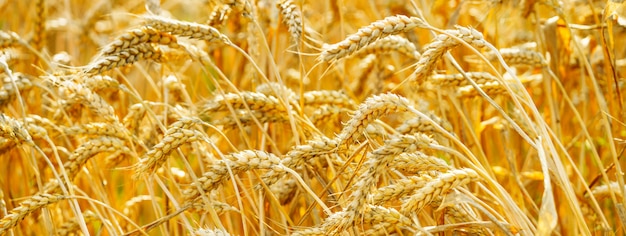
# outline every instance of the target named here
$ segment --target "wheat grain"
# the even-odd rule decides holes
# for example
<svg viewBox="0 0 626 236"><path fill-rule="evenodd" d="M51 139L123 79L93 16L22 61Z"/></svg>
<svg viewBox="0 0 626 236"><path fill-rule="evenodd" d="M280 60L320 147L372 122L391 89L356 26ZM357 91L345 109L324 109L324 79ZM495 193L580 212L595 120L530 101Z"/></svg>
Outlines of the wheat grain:
<svg viewBox="0 0 626 236"><path fill-rule="evenodd" d="M320 55L319 60L327 62L335 61L350 55L359 49L368 45L383 37L409 31L417 27L427 27L425 23L420 19L416 17L409 17L402 15L398 15L394 16L390 16L372 23L369 25L359 29L357 33L350 35L345 39L338 43L330 45L325 45L321 54Z"/></svg>

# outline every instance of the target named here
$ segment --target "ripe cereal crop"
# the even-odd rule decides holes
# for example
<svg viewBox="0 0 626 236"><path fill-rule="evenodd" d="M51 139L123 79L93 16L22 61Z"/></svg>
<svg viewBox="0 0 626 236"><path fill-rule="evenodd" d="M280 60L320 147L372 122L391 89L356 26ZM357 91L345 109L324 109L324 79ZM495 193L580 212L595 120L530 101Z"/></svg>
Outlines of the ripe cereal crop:
<svg viewBox="0 0 626 236"><path fill-rule="evenodd" d="M0 235L489 235L626 235L626 108L626 2L615 0L512 1L508 0L382 1L238 0L190 1L167 0L81 1L0 1L0 161L5 164L0 169Z"/></svg>

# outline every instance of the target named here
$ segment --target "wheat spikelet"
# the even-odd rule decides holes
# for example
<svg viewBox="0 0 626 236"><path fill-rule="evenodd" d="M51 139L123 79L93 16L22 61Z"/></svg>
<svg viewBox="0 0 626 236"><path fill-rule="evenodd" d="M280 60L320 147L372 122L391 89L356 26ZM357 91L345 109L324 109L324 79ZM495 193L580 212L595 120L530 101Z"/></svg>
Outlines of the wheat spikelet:
<svg viewBox="0 0 626 236"><path fill-rule="evenodd" d="M292 0L279 0L276 4L279 9L284 22L287 26L292 38L295 42L299 42L301 38L303 25L302 20L302 16L301 12Z"/></svg>
<svg viewBox="0 0 626 236"><path fill-rule="evenodd" d="M230 178L229 169L231 170L234 175L243 172L254 169L270 169L276 172L284 172L286 167L281 164L281 160L275 155L264 151L248 150L243 151L227 155L221 160L214 163L209 166L209 170L204 173L202 177L198 178L198 182L192 183L190 187L183 192L183 197L185 202L192 202L200 196L201 192L198 191L197 187L200 187L204 192L208 192Z"/></svg>
<svg viewBox="0 0 626 236"><path fill-rule="evenodd" d="M0 235L4 234L8 230L16 226L20 222L28 215L33 212L48 205L52 204L65 199L65 196L60 195L44 194L38 194L32 196L19 204L21 205L11 210L9 214L0 219Z"/></svg>
<svg viewBox="0 0 626 236"><path fill-rule="evenodd" d="M197 131L189 129L199 122L195 119L183 119L176 122L169 126L162 140L149 151L146 155L146 157L141 160L136 169L135 177L145 174L149 174L152 173L162 165L167 159L171 152L175 150L183 144L193 142L204 136L203 134Z"/></svg>
<svg viewBox="0 0 626 236"><path fill-rule="evenodd" d="M80 226L77 219L75 218L72 219L61 224L59 228L56 233L57 236L76 235L75 231L78 231ZM98 221L99 219L96 215L96 214L91 211L87 210L88 211L82 212L82 213L84 220L85 223L94 222L94 221Z"/></svg>
<svg viewBox="0 0 626 236"><path fill-rule="evenodd" d="M426 27L425 23L420 19L416 17L409 17L402 15L398 15L394 16L390 16L372 23L369 25L359 29L357 33L350 35L345 39L338 43L330 45L325 45L321 54L319 60L327 62L331 61L335 61L350 55L359 49L368 45L383 37L409 31L417 27Z"/></svg>
<svg viewBox="0 0 626 236"><path fill-rule="evenodd" d="M284 205L287 204L292 201L294 196L297 189L297 181L293 178L287 176L280 180L276 183L270 186L270 190L274 195L279 202Z"/></svg>
<svg viewBox="0 0 626 236"><path fill-rule="evenodd" d="M115 53L98 59L88 65L84 71L85 74L100 74L105 72L114 68L121 67L127 65L129 65L142 60L151 60L156 62L160 62L162 55L161 51L157 48L148 43L143 43L141 44L133 45L127 48L122 49Z"/></svg>
<svg viewBox="0 0 626 236"><path fill-rule="evenodd" d="M435 196L442 196L451 190L457 187L478 179L478 175L474 170L465 168L467 169L461 169L453 170L449 172L441 174L428 183L409 198L403 201L401 212L405 215L410 215L414 213L419 213L423 207L432 201Z"/></svg>
<svg viewBox="0 0 626 236"><path fill-rule="evenodd" d="M410 77L419 84L422 84L431 74L434 70L437 62L447 51L461 44L460 43L446 34L440 34L429 44L424 49L424 51L418 60L416 69ZM446 33L453 35L470 44L476 47L483 47L485 44L482 34L474 29L457 26L455 30L446 30Z"/></svg>
<svg viewBox="0 0 626 236"><path fill-rule="evenodd" d="M0 49L4 49L9 47L13 47L22 45L22 41L20 37L17 33L10 31L6 32L4 31L0 31Z"/></svg>
<svg viewBox="0 0 626 236"><path fill-rule="evenodd" d="M180 21L156 16L144 16L144 20L146 21L146 24L160 31L169 33L180 36L187 37L194 39L198 39L205 40L209 42L222 42L226 43L230 40L218 30L210 26L191 22Z"/></svg>
<svg viewBox="0 0 626 236"><path fill-rule="evenodd" d="M400 112L407 111L410 104L406 98L393 94L379 94L371 97L361 104L356 112L344 127L344 129L338 134L337 138L341 145L350 145L356 141L356 139L360 137L367 126L369 124L374 120L384 115L394 112Z"/></svg>
<svg viewBox="0 0 626 236"><path fill-rule="evenodd" d="M119 36L113 41L102 49L99 57L115 56L119 54L122 50L131 48L137 45L147 43L151 43L168 46L170 48L179 48L176 38L168 33L160 31L150 27L142 27L138 29L132 29L123 33L123 34Z"/></svg>
<svg viewBox="0 0 626 236"><path fill-rule="evenodd" d="M441 75L437 74L432 76L428 78L427 82L433 85L443 87L454 87L452 88L471 85L465 78L463 74ZM466 76L471 79L478 84L484 84L488 82L497 81L495 76L491 75L490 73L484 72L467 72Z"/></svg>
<svg viewBox="0 0 626 236"><path fill-rule="evenodd" d="M322 106L314 111L309 118L313 123L317 127L321 127L326 124L331 124L332 127L340 126L340 120L341 122L340 115L343 113L351 112L352 110L343 107L329 106Z"/></svg>
<svg viewBox="0 0 626 236"><path fill-rule="evenodd" d="M25 91L31 88L33 84L32 85L31 79L29 76L18 72L13 74L14 81L10 76L3 77L3 84L0 88L0 107L3 107L15 99L18 91L22 94ZM14 86L13 81L17 87Z"/></svg>
<svg viewBox="0 0 626 236"><path fill-rule="evenodd" d="M27 129L23 127L22 123L9 116L6 116L2 113L0 113L0 137L10 140L17 143L32 143L32 138Z"/></svg>
<svg viewBox="0 0 626 236"><path fill-rule="evenodd" d="M207 24L213 27L218 28L222 26L227 19L228 21L228 15L231 13L232 9L229 4L223 4L219 6L215 7L209 16L209 19L207 20Z"/></svg>
<svg viewBox="0 0 626 236"><path fill-rule="evenodd" d="M419 59L420 55L415 45L411 42L405 38L400 36L394 35L390 35L385 37L384 37L377 41L360 49L354 53L351 57L362 57L369 54L379 55L394 52L398 52L413 59Z"/></svg>

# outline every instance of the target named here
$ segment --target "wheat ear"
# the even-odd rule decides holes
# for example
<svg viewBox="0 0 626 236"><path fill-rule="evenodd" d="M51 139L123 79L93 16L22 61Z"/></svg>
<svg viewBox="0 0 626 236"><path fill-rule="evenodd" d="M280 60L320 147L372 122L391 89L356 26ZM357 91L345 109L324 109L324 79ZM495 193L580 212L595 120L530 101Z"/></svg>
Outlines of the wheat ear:
<svg viewBox="0 0 626 236"><path fill-rule="evenodd" d="M359 49L368 45L383 37L409 31L417 27L421 27L426 28L427 26L422 20L416 17L409 17L402 15L398 15L394 16L390 16L372 23L370 25L360 28L357 33L350 35L342 41L331 45L325 45L319 59L326 62L335 61L350 55Z"/></svg>
<svg viewBox="0 0 626 236"><path fill-rule="evenodd" d="M72 154L67 162L63 165L70 179L74 178L89 159L97 154L105 152L112 152L121 151L126 154L134 153L124 144L124 142L118 138L103 136L98 138L89 140L79 146Z"/></svg>
<svg viewBox="0 0 626 236"><path fill-rule="evenodd" d="M330 154L333 150L337 149L338 145L337 141L326 137L321 136L308 140L306 144L295 146L292 150L288 152L282 160L281 164L290 169L295 169L305 164L306 161L311 161L323 155ZM278 181L284 172L282 171L276 171L272 170L262 177L264 181L267 185L271 185Z"/></svg>
<svg viewBox="0 0 626 236"><path fill-rule="evenodd" d="M351 57L361 57L370 54L379 55L394 52L398 52L410 58L415 59L419 59L420 55L415 45L407 39L403 37L395 35L391 35L384 37L377 41L360 49L354 53Z"/></svg>
<svg viewBox="0 0 626 236"><path fill-rule="evenodd" d="M351 145L361 136L367 125L382 116L394 112L400 112L407 111L410 104L406 98L393 94L379 94L371 97L361 104L354 115L344 127L344 129L338 134L337 138L341 145Z"/></svg>
<svg viewBox="0 0 626 236"><path fill-rule="evenodd" d="M429 44L425 48L417 63L416 69L411 76L419 85L424 82L426 78L428 78L434 70L437 62L447 51L459 45L461 43L447 34L449 34L457 37L475 47L483 47L486 43L481 33L472 28L468 28L457 26L455 30L446 30L446 34L440 34Z"/></svg>
<svg viewBox="0 0 626 236"><path fill-rule="evenodd" d="M292 38L295 42L299 42L302 34L303 25L302 20L302 16L301 12L297 6L296 6L292 0L281 0L276 3L279 9L284 22L287 26Z"/></svg>
<svg viewBox="0 0 626 236"><path fill-rule="evenodd" d="M202 177L198 178L198 182L192 183L189 189L184 190L183 197L185 202L192 202L202 194L198 189L198 188L202 189L202 192L208 192L213 189L226 180L230 178L229 169L232 171L233 175L253 169L270 169L276 172L284 172L286 167L281 164L281 160L274 154L262 151L248 150L238 152L224 156L224 159L216 162L210 165L208 170L204 173Z"/></svg>
<svg viewBox="0 0 626 236"><path fill-rule="evenodd" d="M56 235L58 236L75 235L79 235L75 233L80 228L79 221L78 219L74 218L61 224L60 228L57 230ZM87 223L92 222L100 220L99 219L96 214L91 211L87 210L88 211L82 212L83 219L84 217L84 222Z"/></svg>
<svg viewBox="0 0 626 236"><path fill-rule="evenodd" d="M160 31L169 33L180 36L187 37L194 39L198 39L205 40L209 42L222 42L226 43L230 40L218 30L212 27L207 25L190 22L181 21L157 16L144 16L144 20L146 21L146 24Z"/></svg>
<svg viewBox="0 0 626 236"><path fill-rule="evenodd" d="M150 60L160 62L162 55L161 51L157 48L147 43L142 43L121 50L113 54L100 58L93 62L88 65L84 71L85 74L100 74L115 68L124 66L129 65L142 60Z"/></svg>
<svg viewBox="0 0 626 236"><path fill-rule="evenodd" d="M403 135L388 139L383 146L371 152L368 158L367 169L359 177L353 187L354 189L351 195L351 201L345 211L351 213L352 219L346 217L341 221L337 221L338 224L332 227L332 230L342 231L358 217L362 215L366 204L367 197L372 191L372 187L377 185L378 179L385 171L390 163L399 155L403 153L411 153L419 150L428 148L432 144L436 144L436 142L425 135L421 134Z"/></svg>
<svg viewBox="0 0 626 236"><path fill-rule="evenodd" d="M3 84L0 88L0 107L3 107L15 99L18 92L21 94L26 90L30 89L32 86L31 78L28 76L18 72L13 74L14 81L12 81L11 77L7 76L3 78ZM15 82L16 88L12 83Z"/></svg>
<svg viewBox="0 0 626 236"><path fill-rule="evenodd" d="M9 214L0 219L0 235L4 234L8 230L16 226L20 222L28 215L33 212L48 205L55 203L67 198L61 195L43 194L38 194L32 196L28 199L19 204L21 205L11 210Z"/></svg>
<svg viewBox="0 0 626 236"><path fill-rule="evenodd" d="M175 37L168 33L160 31L150 27L142 27L137 29L132 29L122 34L115 39L109 44L102 49L99 57L115 56L123 50L128 49L134 46L145 43L152 43L167 46L171 48L179 48L177 41Z"/></svg>
<svg viewBox="0 0 626 236"><path fill-rule="evenodd" d="M445 87L449 87L454 88L464 86L471 85L465 78L462 74L453 74L451 75L434 75L428 78L427 81L428 83L436 86ZM486 72L468 72L464 75L473 80L477 84L484 84L488 82L497 81L496 77Z"/></svg>
<svg viewBox="0 0 626 236"><path fill-rule="evenodd" d="M199 121L195 119L183 119L170 125L164 135L163 139L146 154L146 157L141 160L136 169L135 177L138 177L144 174L148 174L152 173L162 165L167 159L171 152L175 150L183 144L193 142L199 139L203 134L195 130L190 129Z"/></svg>
<svg viewBox="0 0 626 236"><path fill-rule="evenodd" d="M408 216L414 213L419 213L423 207L432 201L435 197L444 195L451 190L457 187L479 179L478 174L472 169L464 168L466 169L461 169L453 170L449 172L441 174L429 182L423 187L416 191L417 192L407 199L403 201L401 211L404 215Z"/></svg>

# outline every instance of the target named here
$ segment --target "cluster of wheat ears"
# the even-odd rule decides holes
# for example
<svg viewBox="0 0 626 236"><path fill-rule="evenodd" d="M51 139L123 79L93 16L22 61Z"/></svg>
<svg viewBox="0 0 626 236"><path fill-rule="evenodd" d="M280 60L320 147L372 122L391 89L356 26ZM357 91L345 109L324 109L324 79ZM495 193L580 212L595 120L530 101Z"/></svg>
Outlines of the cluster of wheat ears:
<svg viewBox="0 0 626 236"><path fill-rule="evenodd" d="M214 0L184 1L133 0L123 1L36 0L32 1L0 1L0 162L0 235L389 235L623 235L626 227L626 200L624 178L626 62L625 4L615 0L579 0L497 1L493 0L405 1Z"/></svg>

